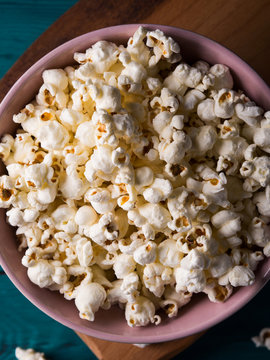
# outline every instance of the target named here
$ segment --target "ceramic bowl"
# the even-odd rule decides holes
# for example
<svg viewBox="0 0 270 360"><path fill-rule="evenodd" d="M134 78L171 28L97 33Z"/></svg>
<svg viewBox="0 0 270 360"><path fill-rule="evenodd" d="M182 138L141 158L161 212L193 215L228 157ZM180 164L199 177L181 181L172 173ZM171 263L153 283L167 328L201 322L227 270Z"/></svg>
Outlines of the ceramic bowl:
<svg viewBox="0 0 270 360"><path fill-rule="evenodd" d="M16 238L14 229L6 223L5 211L1 208L0 217L1 224L0 245L0 259L2 267L16 287L36 306L45 313L61 323L79 332L99 338L112 341L132 343L151 343L167 341L181 338L204 330L222 321L244 306L263 287L270 277L270 259L264 261L258 268L256 272L256 282L251 286L237 289L228 301L222 304L211 303L206 296L195 296L189 304L179 311L179 315L172 319L164 318L159 326L152 325L138 328L130 328L126 323L124 311L115 306L108 311L99 310L93 323L80 319L74 301L68 301L60 294L46 289L42 289L30 282L26 273L26 269L21 263L22 254L17 250ZM83 51L99 40L106 40L126 45L127 39L138 29L138 24L111 27L99 30L82 35L56 48L33 65L14 85L1 103L0 110L0 134L14 132L17 126L12 121L12 115L17 112L34 97L42 83L41 74L45 69L63 67L73 64L73 55L75 51ZM254 70L236 55L216 42L192 32L173 27L143 24L149 29L159 28L167 35L171 36L179 42L184 59L189 63L201 58L211 64L222 63L230 67L235 83L235 88L243 89L248 96L265 109L270 109L270 90L266 84ZM4 170L2 165L2 174Z"/></svg>

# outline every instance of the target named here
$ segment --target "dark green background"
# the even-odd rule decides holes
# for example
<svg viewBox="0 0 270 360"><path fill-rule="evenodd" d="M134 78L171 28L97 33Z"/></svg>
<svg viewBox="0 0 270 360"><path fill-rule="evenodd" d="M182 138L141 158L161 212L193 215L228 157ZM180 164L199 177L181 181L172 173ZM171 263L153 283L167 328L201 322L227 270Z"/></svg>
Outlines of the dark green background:
<svg viewBox="0 0 270 360"><path fill-rule="evenodd" d="M0 276L0 304L1 308L0 323L0 360L15 359L14 352L16 345L24 348L31 347L44 352L50 360L85 360L95 359L95 357L79 338L70 330L50 318L32 305L13 285L2 270ZM249 338L259 333L261 328L270 326L270 315L269 303L270 289L267 285L247 306L227 320L211 329L195 344L176 358L182 360L201 359L199 360L258 359L265 360L270 358L270 352L263 348L256 348ZM48 1L42 0L0 1L0 79L28 46L62 14L77 1L74 0L55 0Z"/></svg>

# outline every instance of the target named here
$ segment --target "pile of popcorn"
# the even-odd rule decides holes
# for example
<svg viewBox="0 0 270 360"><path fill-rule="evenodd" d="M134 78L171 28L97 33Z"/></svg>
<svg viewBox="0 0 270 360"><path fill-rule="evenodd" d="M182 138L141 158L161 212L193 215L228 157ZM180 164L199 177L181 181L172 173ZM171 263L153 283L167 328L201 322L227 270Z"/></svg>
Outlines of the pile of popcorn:
<svg viewBox="0 0 270 360"><path fill-rule="evenodd" d="M265 112L240 91L233 90L233 79L227 66L218 64L212 66L201 60L191 66L182 61L179 44L159 30L150 31L140 26L125 46L100 40L84 53L75 53L74 57L78 65L43 71L43 83L34 101L13 117L13 121L21 125L15 136L4 135L0 145L0 153L8 173L0 178L0 206L7 209L7 221L17 228L16 233L20 241L19 250L26 250L22 260L32 283L60 292L68 300L74 299L81 318L93 321L98 308L109 309L114 303L125 309L125 316L129 326L144 326L150 323L159 324L162 318L156 313L160 308L170 317L176 316L179 309L190 301L193 294L204 292L212 302L224 302L232 293L233 287L252 285L255 279L254 271L261 260L270 255L270 120L270 112Z"/></svg>

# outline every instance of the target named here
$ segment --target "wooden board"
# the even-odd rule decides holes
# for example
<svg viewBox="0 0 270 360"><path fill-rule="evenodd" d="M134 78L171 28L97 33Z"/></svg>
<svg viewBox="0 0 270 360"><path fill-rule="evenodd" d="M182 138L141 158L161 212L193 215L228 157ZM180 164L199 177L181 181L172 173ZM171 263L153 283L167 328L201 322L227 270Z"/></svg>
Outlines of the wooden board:
<svg viewBox="0 0 270 360"><path fill-rule="evenodd" d="M31 65L48 52L57 46L70 39L87 32L103 27L127 23L152 23L177 26L200 33L217 41L234 51L251 65L266 81L270 84L270 68L268 64L270 57L270 0L229 0L225 1L217 0L127 0L123 1L117 0L82 0L77 3L36 40L0 81L0 102L12 85ZM196 335L177 341L152 345L142 349L126 344L111 343L101 340L93 339L82 334L78 334L92 350L99 359L126 360L130 359L134 360L144 358L150 360L169 359L192 344L201 334Z"/></svg>
<svg viewBox="0 0 270 360"><path fill-rule="evenodd" d="M230 48L246 61L270 84L270 68L267 63L270 58L270 0L230 0L224 1L216 0L89 0L82 0L77 3L36 40L0 81L0 102L15 81L35 62L46 53L64 42L84 33L103 27L127 23L149 23L171 25L194 31L211 38Z"/></svg>
<svg viewBox="0 0 270 360"><path fill-rule="evenodd" d="M178 354L194 343L194 342L205 333L202 331L201 333L190 336L183 339L163 343L153 344L147 346L142 348L128 344L119 343L104 341L105 340L96 339L80 333L77 333L79 337L83 340L100 360L165 360L170 359Z"/></svg>

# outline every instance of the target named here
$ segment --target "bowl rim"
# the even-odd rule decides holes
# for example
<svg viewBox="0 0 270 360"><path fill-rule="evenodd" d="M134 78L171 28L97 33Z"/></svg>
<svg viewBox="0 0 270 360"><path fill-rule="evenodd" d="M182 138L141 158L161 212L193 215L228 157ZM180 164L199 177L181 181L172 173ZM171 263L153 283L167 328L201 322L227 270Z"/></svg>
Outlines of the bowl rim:
<svg viewBox="0 0 270 360"><path fill-rule="evenodd" d="M193 39L201 39L213 45L227 54L238 62L250 73L259 80L260 84L265 91L270 93L270 88L258 73L240 57L226 47L211 39L205 36L192 31L183 29L175 26L170 26L158 24L132 23L107 27L85 33L70 40L58 46L42 57L29 68L12 86L0 104L0 119L6 106L20 87L28 77L32 75L48 60L59 55L65 47L78 44L80 39L97 36L105 32L110 32L115 34L126 29L130 31L131 28L137 28L141 26L151 29L159 29L167 34L173 31L179 32L180 37L182 33ZM145 343L145 335L136 335L133 340L131 335L124 336L115 334L107 333L103 331L87 328L89 331L85 330L81 325L77 325L61 316L51 310L43 303L34 296L31 293L17 278L13 270L4 259L0 250L0 263L6 274L16 287L29 301L46 314L60 323L76 331L101 339L115 342L128 343ZM219 314L192 329L186 331L175 329L175 333L147 336L147 343L156 343L175 340L203 331L223 321L232 315L245 305L260 291L270 278L270 266L262 277L261 282L255 281L252 290L246 293L237 304L228 309L223 310L221 315ZM88 41L91 43L91 39Z"/></svg>

